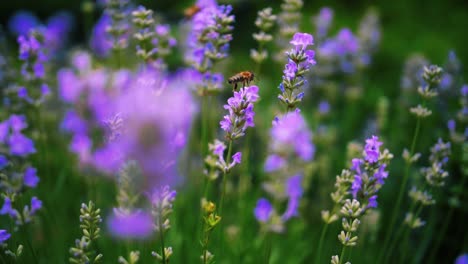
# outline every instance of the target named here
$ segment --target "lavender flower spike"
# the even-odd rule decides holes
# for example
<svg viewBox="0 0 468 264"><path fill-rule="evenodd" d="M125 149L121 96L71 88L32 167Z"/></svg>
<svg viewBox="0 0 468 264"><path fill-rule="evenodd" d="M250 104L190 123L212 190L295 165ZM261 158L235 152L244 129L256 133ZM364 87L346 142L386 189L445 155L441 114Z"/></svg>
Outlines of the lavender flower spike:
<svg viewBox="0 0 468 264"><path fill-rule="evenodd" d="M306 82L304 75L309 71L311 66L316 64L315 58L315 51L306 49L308 46L313 45L313 36L306 33L296 33L290 43L295 47L288 52L287 51L288 61L283 72L283 80L279 87L282 93L278 96L279 100L287 106L289 110L296 108L296 105L302 101L304 94L301 88Z"/></svg>
<svg viewBox="0 0 468 264"><path fill-rule="evenodd" d="M245 134L245 130L249 127L254 127L254 121L253 121L255 113L253 110L254 104L259 98L258 91L259 90L257 86L251 86L240 89L238 92L234 92L234 96L228 99L227 104L223 107L230 112L229 114L224 116L223 120L220 123L222 129L226 132L226 136L229 140L233 140L237 139L241 137Z"/></svg>

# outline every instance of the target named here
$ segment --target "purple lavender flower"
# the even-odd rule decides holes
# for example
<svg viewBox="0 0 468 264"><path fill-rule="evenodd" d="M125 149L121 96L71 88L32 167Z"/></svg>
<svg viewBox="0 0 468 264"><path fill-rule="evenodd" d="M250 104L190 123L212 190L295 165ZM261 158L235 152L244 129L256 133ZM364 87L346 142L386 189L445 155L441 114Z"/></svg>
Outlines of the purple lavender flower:
<svg viewBox="0 0 468 264"><path fill-rule="evenodd" d="M110 16L104 13L94 26L91 37L90 42L91 49L95 52L94 53L101 57L106 57L109 55L112 48L112 43L111 36L107 33L106 29L111 22Z"/></svg>
<svg viewBox="0 0 468 264"><path fill-rule="evenodd" d="M284 149L288 150L291 149L304 161L309 161L313 159L315 151L315 148L311 141L312 135L298 109L297 111L288 113L274 121L273 126L270 133L273 140L272 147L273 152L278 153L284 153Z"/></svg>
<svg viewBox="0 0 468 264"><path fill-rule="evenodd" d="M330 110L330 105L328 101L324 100L323 100L321 101L320 102L318 108L319 108L318 111L322 114L328 114Z"/></svg>
<svg viewBox="0 0 468 264"><path fill-rule="evenodd" d="M9 120L4 120L6 121L0 122L0 141L1 143L5 143L9 134L9 126L10 128Z"/></svg>
<svg viewBox="0 0 468 264"><path fill-rule="evenodd" d="M286 161L284 158L277 154L273 154L268 156L265 162L264 168L265 172L273 172L278 170L282 168L286 165Z"/></svg>
<svg viewBox="0 0 468 264"><path fill-rule="evenodd" d="M271 204L268 200L264 198L260 198L257 202L257 204L254 210L254 214L256 219L259 221L264 223L269 221L271 217L273 212L273 208Z"/></svg>
<svg viewBox="0 0 468 264"><path fill-rule="evenodd" d="M10 135L8 144L10 148L10 154L12 155L24 157L28 155L32 154L36 152L33 141L22 134L20 133L15 133L15 134Z"/></svg>
<svg viewBox="0 0 468 264"><path fill-rule="evenodd" d="M42 201L40 200L36 197L32 197L31 202L31 209L30 214L32 215L36 212L42 208Z"/></svg>
<svg viewBox="0 0 468 264"><path fill-rule="evenodd" d="M65 114L61 124L61 129L62 129L67 132L70 132L78 134L85 134L88 130L87 126L86 121L81 118L76 111L72 110L68 110Z"/></svg>
<svg viewBox="0 0 468 264"><path fill-rule="evenodd" d="M23 35L19 36L17 40L19 45L19 59L25 62L24 63L22 69L22 73L26 75L27 78L32 79L34 78L41 79L44 77L44 63L47 59L45 52L44 42L42 41L43 36L40 31L32 31L27 35Z"/></svg>
<svg viewBox="0 0 468 264"><path fill-rule="evenodd" d="M46 29L44 34L45 40L45 44L46 42L48 48L51 52L55 52L61 48L66 44L67 37L73 29L73 21L74 19L71 13L64 11L60 11L53 16L49 18L46 25Z"/></svg>
<svg viewBox="0 0 468 264"><path fill-rule="evenodd" d="M212 167L215 167L224 172L227 172L231 170L236 164L240 164L242 155L241 151L236 153L230 157L233 160L228 165L224 158L224 152L226 148L226 145L222 142L216 139L215 139L213 143L209 143L209 147L210 153L206 159L204 161Z"/></svg>
<svg viewBox="0 0 468 264"><path fill-rule="evenodd" d="M8 215L12 218L14 219L18 219L19 215L18 211L14 209L12 205L12 200L11 202L10 198L6 197L4 200L4 203L1 209L0 210L0 215Z"/></svg>
<svg viewBox="0 0 468 264"><path fill-rule="evenodd" d="M8 164L8 160L4 155L0 155L0 170L1 170L7 166Z"/></svg>
<svg viewBox="0 0 468 264"><path fill-rule="evenodd" d="M10 232L9 234L8 231L4 229L0 229L0 244L1 244L8 240L11 236Z"/></svg>
<svg viewBox="0 0 468 264"><path fill-rule="evenodd" d="M305 50L309 45L313 45L313 36L307 33L299 33L301 32L294 34L293 38L290 42L290 44L294 45L297 50Z"/></svg>
<svg viewBox="0 0 468 264"><path fill-rule="evenodd" d="M202 9L192 17L189 34L187 40L188 48L186 52L186 57L189 64L198 71L204 74L210 72L213 67L214 63L219 61L225 58L229 49L229 43L232 39L232 34L230 33L233 29L234 16L231 14L232 10L232 6L218 6L215 1L201 1L197 6ZM205 95L219 92L219 88L206 83L197 89L200 95Z"/></svg>
<svg viewBox="0 0 468 264"><path fill-rule="evenodd" d="M235 164L239 164L241 163L242 153L240 152L236 152L232 157L234 165Z"/></svg>
<svg viewBox="0 0 468 264"><path fill-rule="evenodd" d="M255 113L253 110L254 104L259 98L258 93L258 86L251 86L249 87L241 88L239 92L234 92L234 96L228 99L227 104L223 107L229 111L229 115L225 115L223 119L220 123L222 129L226 132L226 136L229 140L233 140L237 139L241 137L245 134L245 130L249 127L254 127L254 121L253 121Z"/></svg>
<svg viewBox="0 0 468 264"><path fill-rule="evenodd" d="M379 141L378 142L378 137L374 136L370 137L372 138L366 140L365 151L365 160L371 163L373 163L377 162L380 154L379 148L383 143Z"/></svg>
<svg viewBox="0 0 468 264"><path fill-rule="evenodd" d="M18 133L24 129L27 128L26 117L23 115L16 115L14 114L10 116L9 121L10 122L10 126L14 133Z"/></svg>
<svg viewBox="0 0 468 264"><path fill-rule="evenodd" d="M329 28L332 22L334 14L332 9L327 7L325 7L321 9L318 15L313 19L316 27L317 32L317 36L320 40L321 39L325 38L328 33Z"/></svg>
<svg viewBox="0 0 468 264"><path fill-rule="evenodd" d="M335 51L338 55L343 56L347 54L353 54L357 52L359 48L359 45L358 40L354 35L350 29L346 28L340 30L336 38L336 39L338 43L337 49Z"/></svg>
<svg viewBox="0 0 468 264"><path fill-rule="evenodd" d="M351 170L354 174L354 179L350 188L350 192L354 199L358 200L362 204L366 204L366 208L375 208L377 205L377 193L383 184L385 179L388 177L387 164L393 156L386 150L383 152L379 151L383 143L379 141L377 136L372 136L371 138L367 139L363 155L364 159L356 158L352 160Z"/></svg>
<svg viewBox="0 0 468 264"><path fill-rule="evenodd" d="M40 23L39 19L32 13L28 11L20 10L22 11L18 11L11 17L10 18L8 22L8 27L9 31L17 35L26 35L32 29L38 26Z"/></svg>
<svg viewBox="0 0 468 264"><path fill-rule="evenodd" d="M296 33L290 43L295 47L287 53L288 57L288 61L285 66L285 70L283 72L283 80L280 86L281 94L277 97L288 106L288 109L293 109L298 103L302 101L304 94L300 89L305 83L304 77L305 73L309 71L311 66L316 64L314 59L315 55L314 50L307 50L308 45L313 45L313 39L312 35L305 33Z"/></svg>
<svg viewBox="0 0 468 264"><path fill-rule="evenodd" d="M455 259L455 264L468 264L468 254L465 253L465 254L458 256L456 260Z"/></svg>
<svg viewBox="0 0 468 264"><path fill-rule="evenodd" d="M23 175L24 185L29 187L34 188L36 187L40 179L39 178L37 175L37 169L36 169L32 167L27 167Z"/></svg>
<svg viewBox="0 0 468 264"><path fill-rule="evenodd" d="M107 223L109 230L111 234L117 237L127 239L143 239L147 238L152 235L153 229L153 219L151 214L145 212L140 210L128 213L124 213L114 210L114 212L108 219Z"/></svg>
<svg viewBox="0 0 468 264"><path fill-rule="evenodd" d="M286 192L288 196L288 204L286 210L282 216L283 221L286 221L291 218L298 215L298 210L300 198L302 197L303 190L302 185L302 177L301 175L297 175L289 178L286 183Z"/></svg>
<svg viewBox="0 0 468 264"><path fill-rule="evenodd" d="M151 196L152 212L153 217L155 221L154 227L157 232L164 232L170 228L170 222L168 218L172 211L173 204L176 197L176 191L172 189L167 185L153 191Z"/></svg>
<svg viewBox="0 0 468 264"><path fill-rule="evenodd" d="M456 121L452 119L450 119L447 123L447 127L451 133L455 132L456 128Z"/></svg>

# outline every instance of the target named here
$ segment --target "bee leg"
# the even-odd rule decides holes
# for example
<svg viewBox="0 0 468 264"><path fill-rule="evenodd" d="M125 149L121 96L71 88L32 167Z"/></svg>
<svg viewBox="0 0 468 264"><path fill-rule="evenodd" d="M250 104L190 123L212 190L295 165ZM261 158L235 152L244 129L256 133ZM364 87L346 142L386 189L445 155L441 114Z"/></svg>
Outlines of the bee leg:
<svg viewBox="0 0 468 264"><path fill-rule="evenodd" d="M234 83L234 85L233 90L236 91L237 91L237 83Z"/></svg>

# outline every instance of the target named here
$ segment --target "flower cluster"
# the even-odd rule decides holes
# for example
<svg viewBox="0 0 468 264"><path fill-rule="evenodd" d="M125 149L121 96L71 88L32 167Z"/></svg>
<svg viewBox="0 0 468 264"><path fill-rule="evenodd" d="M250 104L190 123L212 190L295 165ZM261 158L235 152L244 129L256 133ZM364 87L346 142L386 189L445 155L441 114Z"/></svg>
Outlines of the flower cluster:
<svg viewBox="0 0 468 264"><path fill-rule="evenodd" d="M284 232L284 223L291 218L298 215L298 209L303 191L302 185L304 169L304 164L312 160L314 156L315 148L311 141L312 135L298 109L296 111L287 113L283 116L276 118L273 123L273 126L270 132L270 153L265 161L264 168L265 172L269 173L268 180L262 184L265 190L275 201L280 202L287 200L288 202L285 212L280 216L277 212L278 208L273 208L269 201L263 198L258 201L254 213L257 219L267 231L280 232Z"/></svg>
<svg viewBox="0 0 468 264"><path fill-rule="evenodd" d="M284 116L275 118L270 133L271 140L270 149L270 153L267 158L264 165L264 170L267 172L275 172L287 169L288 164L292 161L296 159L302 162L309 162L314 158L315 148L311 141L312 137L312 134L298 108L296 111L285 114Z"/></svg>
<svg viewBox="0 0 468 264"><path fill-rule="evenodd" d="M232 11L232 6L219 6L215 3L202 7L201 11L195 14L192 19L192 30L189 37L188 42L190 49L188 54L190 61L190 63L194 68L203 73L212 68L214 62L215 62L226 57L229 47L229 43L232 39L232 35L230 33L233 29L234 16L230 14Z"/></svg>
<svg viewBox="0 0 468 264"><path fill-rule="evenodd" d="M373 9L369 9L362 19L359 26L358 31L358 36L362 63L366 64L370 64L370 54L374 53L377 49L380 42L381 36L381 31L380 26L379 15L377 11Z"/></svg>
<svg viewBox="0 0 468 264"><path fill-rule="evenodd" d="M30 222L36 213L42 206L42 202L36 197L32 197L30 206L26 204L22 210L18 210L14 207L19 206L20 197L27 188L35 188L39 182L36 169L27 163L28 156L36 152L34 142L29 138L23 134L23 130L27 128L26 118L22 115L11 115L8 119L0 123L0 191L4 198L4 202L0 211L0 215L8 215L14 221L17 226Z"/></svg>
<svg viewBox="0 0 468 264"><path fill-rule="evenodd" d="M355 234L360 224L359 218L369 209L377 207L377 194L388 175L386 169L393 156L387 149L381 151L380 149L383 144L377 136L373 136L367 140L363 152L363 158L356 158L352 160L352 165L349 171L343 171L342 175L337 177L337 181L335 185L336 189L332 196L336 206L331 214L327 211L322 212L322 217L326 223L330 223L338 219L338 213L342 217L342 230L338 236L339 241L342 243L343 247L351 247L356 245L358 238ZM339 212L335 208L342 206ZM334 258L338 258L338 256L333 256L332 263Z"/></svg>
<svg viewBox="0 0 468 264"><path fill-rule="evenodd" d="M231 140L235 140L245 135L245 130L249 127L254 127L254 117L255 113L253 109L254 108L254 104L259 98L258 92L259 90L257 86L250 86L239 89L241 91L235 91L233 97L229 98L226 105L224 105L224 109L228 110L229 114L224 116L222 121L220 121L220 125L222 129L226 132L226 138L231 141Z"/></svg>
<svg viewBox="0 0 468 264"><path fill-rule="evenodd" d="M376 49L380 40L380 35L379 18L377 13L371 9L363 17L356 33L354 33L347 27L342 28L337 31L336 35L329 35L331 26L333 19L333 10L324 7L314 18L314 23L316 26L316 31L315 35L317 43L316 54L316 60L320 62L311 73L309 80L313 82L314 92L321 92L332 104L338 96L344 94L347 99L354 100L362 97L362 72L372 63L372 56Z"/></svg>
<svg viewBox="0 0 468 264"><path fill-rule="evenodd" d="M429 61L423 56L419 54L413 54L406 60L403 68L403 72L401 80L400 85L403 91L403 92L413 90L418 87L420 87L423 83L422 77L424 66L429 65ZM405 99L409 96L405 96L401 99Z"/></svg>
<svg viewBox="0 0 468 264"><path fill-rule="evenodd" d="M110 162L117 158L107 157L108 162L99 164L99 156L100 150L95 147L99 146L98 142L93 142L92 135L99 131L100 132L105 131L110 123L106 121L114 119L111 123L120 124L118 116L114 110L116 107L116 100L126 87L131 84L131 73L123 70L115 72L102 69L93 69L91 55L85 52L77 52L72 58L72 68L63 68L57 73L59 96L63 101L74 106L66 112L61 125L61 129L73 135L70 145L70 150L78 156L81 164L86 165L98 165L102 169ZM115 170L119 169L117 165Z"/></svg>
<svg viewBox="0 0 468 264"><path fill-rule="evenodd" d="M290 219L299 215L298 209L299 209L300 200L303 194L302 181L303 176L299 175L295 175L286 180L286 189L287 205L285 210L282 215L279 215L275 208L272 205L266 198L260 198L257 202L256 206L254 210L254 215L256 219L260 222L265 231L270 231L279 233L284 232L284 223Z"/></svg>
<svg viewBox="0 0 468 264"><path fill-rule="evenodd" d="M138 30L133 36L137 42L136 51L137 56L141 59L146 63L151 59L155 57L157 51L153 45L153 41L155 33L153 29L155 24L153 16L153 11L142 6L139 6L136 10L132 11L133 23Z"/></svg>
<svg viewBox="0 0 468 264"><path fill-rule="evenodd" d="M439 94L434 89L439 85L443 69L435 65L431 65L427 67L425 66L422 74L423 84L419 86L417 91L421 97L425 100L431 99ZM433 113L426 107L419 104L415 107L410 108L410 112L417 116L419 118L424 118L431 115Z"/></svg>
<svg viewBox="0 0 468 264"><path fill-rule="evenodd" d="M110 35L112 43L112 48L117 51L125 49L128 45L128 33L129 29L128 16L128 10L129 0L104 0L106 8L105 10L110 19L109 23L106 26L105 31Z"/></svg>
<svg viewBox="0 0 468 264"><path fill-rule="evenodd" d="M229 163L225 161L224 155L226 148L225 143L216 139L215 139L213 143L209 143L209 149L210 153L205 159L205 163L211 168L215 168L222 172L228 172L237 164L241 163L242 156L242 152L237 152L231 157L227 157L233 160ZM218 170L214 171L211 171L210 175L207 177L211 179L216 179L218 176Z"/></svg>
<svg viewBox="0 0 468 264"><path fill-rule="evenodd" d="M272 8L268 7L263 9L259 11L255 24L259 30L257 33L253 33L253 38L259 43L258 50L252 49L250 51L250 56L257 64L261 64L265 60L268 58L268 52L264 49L264 45L265 45L273 40L273 36L268 33L274 25L278 16L272 14Z"/></svg>
<svg viewBox="0 0 468 264"><path fill-rule="evenodd" d="M133 22L138 29L138 31L133 35L137 42L136 51L137 56L147 63L154 60L154 67L160 67L163 69L166 67L163 59L171 53L171 48L176 45L176 40L170 36L170 29L169 25L155 25L155 21L153 17L153 11L140 6L132 12Z"/></svg>
<svg viewBox="0 0 468 264"><path fill-rule="evenodd" d="M448 158L451 153L451 143L445 143L439 138L436 144L431 149L431 154L429 158L430 165L421 169L421 173L425 180L425 184L418 187L414 186L409 192L409 196L413 203L413 205L405 217L405 222L410 228L414 229L422 226L426 223L419 217L420 210L415 209L416 205L423 207L435 204L436 202L431 192L435 188L439 188L445 185L445 179L450 175L445 169L448 162ZM425 190L425 186L430 186L431 190Z"/></svg>
<svg viewBox="0 0 468 264"><path fill-rule="evenodd" d="M368 208L377 208L377 193L384 183L385 179L389 176L386 170L388 164L393 155L385 149L383 152L379 150L383 143L379 141L378 137L373 136L366 140L366 144L364 148L364 159L357 158L352 160L352 165L351 170L354 175L354 180L351 186L351 193L354 199L360 201L364 211Z"/></svg>
<svg viewBox="0 0 468 264"><path fill-rule="evenodd" d="M439 86L442 91L450 93L457 90L460 84L462 73L462 66L460 60L454 51L449 51L446 61L444 65L444 71L441 77L440 85Z"/></svg>
<svg viewBox="0 0 468 264"><path fill-rule="evenodd" d="M198 1L197 6L201 9L192 18L189 35L187 40L188 48L186 56L188 63L202 75L204 80L203 85L196 87L198 94L205 95L219 92L221 88L215 79L219 79L218 74L211 72L215 63L223 59L227 56L229 49L229 43L232 39L232 34L230 33L233 29L234 16L231 14L232 10L232 6L218 6L215 1Z"/></svg>
<svg viewBox="0 0 468 264"><path fill-rule="evenodd" d="M325 38L328 34L332 21L333 21L334 13L332 9L327 7L325 7L320 9L319 14L313 17L313 22L316 28L316 37L318 42L321 43Z"/></svg>
<svg viewBox="0 0 468 264"><path fill-rule="evenodd" d="M70 250L71 257L69 259L70 262L79 264L82 263L98 263L103 259L103 255L95 252L91 249L96 246L94 246L95 242L100 236L100 230L99 225L102 221L100 214L100 209L95 207L94 203L91 200L87 205L83 203L80 210L80 228L82 229L83 235L80 239L75 239L75 247L71 247Z"/></svg>
<svg viewBox="0 0 468 264"><path fill-rule="evenodd" d="M70 69L64 69L59 72L59 88L62 99L73 104L75 108L68 112L62 124L63 129L73 133L71 150L79 155L81 162L86 165L92 165L105 172L117 172L126 161L135 160L141 168L151 189L153 184L163 184L162 180L176 181L175 161L188 136L192 115L197 110L190 94L178 77L166 76L155 70L145 70L141 72L132 73L127 71L110 72L100 69L93 70L90 65L90 56L85 53L76 55L74 62L76 70ZM106 138L95 142L91 141L91 135L96 131L104 131Z"/></svg>
<svg viewBox="0 0 468 264"><path fill-rule="evenodd" d="M43 32L40 30L32 30L26 35L22 35L18 37L19 49L19 59L23 62L21 72L25 77L26 83L22 86L18 87L17 94L19 98L30 104L37 103L41 103L50 92L49 86L45 83L45 63L49 60L46 49L46 45Z"/></svg>
<svg viewBox="0 0 468 264"><path fill-rule="evenodd" d="M304 75L309 71L311 66L316 64L315 59L314 61L315 51L306 49L309 45L313 45L313 39L312 35L305 33L296 33L290 42L295 47L288 52L287 51L288 61L283 72L282 82L279 86L281 93L278 97L280 101L284 103L288 108L288 110L296 108L296 105L301 102L304 95L304 93L301 88L306 82Z"/></svg>
<svg viewBox="0 0 468 264"><path fill-rule="evenodd" d="M355 72L360 56L359 57L360 43L358 37L354 35L352 31L348 28L344 28L339 31L335 37L326 39L317 49L317 57L327 65L330 67L322 69L326 70L323 74L327 73L327 74L331 75L339 73L350 74Z"/></svg>
<svg viewBox="0 0 468 264"><path fill-rule="evenodd" d="M9 19L8 26L10 32L17 36L27 36L31 30L38 29L43 33L43 38L45 45L49 51L49 56L54 56L66 43L67 37L71 32L74 25L73 16L69 13L65 11L60 11L49 17L45 23L41 23L38 17L27 11L18 11Z"/></svg>
<svg viewBox="0 0 468 264"><path fill-rule="evenodd" d="M166 186L160 188L153 192L151 199L152 209L152 213L155 222L154 227L155 231L164 233L166 231L170 228L170 222L168 217L172 212L172 208L176 195L176 191L170 189L170 187L166 185ZM164 263L169 263L169 259L172 254L172 247L163 247L159 253L153 251L151 254Z"/></svg>

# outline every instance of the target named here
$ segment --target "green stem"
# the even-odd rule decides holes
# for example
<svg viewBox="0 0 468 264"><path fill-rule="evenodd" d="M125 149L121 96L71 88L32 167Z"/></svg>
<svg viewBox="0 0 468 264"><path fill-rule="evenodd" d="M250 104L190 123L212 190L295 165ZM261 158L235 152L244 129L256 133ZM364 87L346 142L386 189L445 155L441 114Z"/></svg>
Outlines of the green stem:
<svg viewBox="0 0 468 264"><path fill-rule="evenodd" d="M346 252L346 248L348 247L344 246L343 246L340 257L339 262L339 264L342 264L344 257L344 256Z"/></svg>
<svg viewBox="0 0 468 264"><path fill-rule="evenodd" d="M162 216L160 213L159 220L159 229L161 244L161 249L162 263L165 264L167 263L166 258L165 252L164 235L164 230L162 224L163 218L162 220Z"/></svg>
<svg viewBox="0 0 468 264"><path fill-rule="evenodd" d="M265 262L263 263L268 264L269 264L270 260L272 244L272 235L270 233L266 233L265 238L266 241L265 246L265 254L264 258Z"/></svg>
<svg viewBox="0 0 468 264"><path fill-rule="evenodd" d="M207 152L207 139L208 119L207 102L207 98L206 96L202 96L202 108L201 112L202 116L201 139L201 145L202 143L201 149L202 159L206 156Z"/></svg>
<svg viewBox="0 0 468 264"><path fill-rule="evenodd" d="M387 232L385 240L384 245L381 250L380 256L379 257L377 263L381 263L382 258L384 254L384 251L388 248L388 244L393 233L394 226L395 226L398 215L399 210L403 199L403 195L406 191L407 184L409 176L410 167L411 163L408 161L405 168L405 172L402 183L399 189L398 197L393 210L391 221L389 227L389 232ZM418 117L415 131L413 137L411 145L410 153L410 157L414 156L414 152L421 125L421 118Z"/></svg>
<svg viewBox="0 0 468 264"><path fill-rule="evenodd" d="M220 201L219 215L222 216L222 212L225 196L226 191L227 179L226 175L227 175L226 171L223 172L222 187L222 191ZM232 140L229 140L228 154L227 155L226 160L226 164L228 164L229 166L232 150Z"/></svg>
<svg viewBox="0 0 468 264"><path fill-rule="evenodd" d="M223 217L223 212L222 214L226 191L227 179L227 174L225 169L223 173L222 187L222 191L220 200L219 215L219 216ZM220 229L220 237L221 249L221 253L223 252L224 248L224 233L222 227L224 221L221 221L219 229ZM232 148L232 140L229 140L229 142L228 153L226 159L226 164L228 164L229 166L231 156Z"/></svg>
<svg viewBox="0 0 468 264"><path fill-rule="evenodd" d="M327 223L325 223L325 225L322 229L318 246L316 259L315 262L316 263L321 263L321 256L323 244L324 239L328 229L329 224Z"/></svg>

